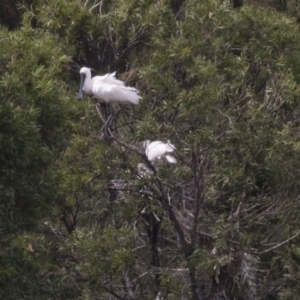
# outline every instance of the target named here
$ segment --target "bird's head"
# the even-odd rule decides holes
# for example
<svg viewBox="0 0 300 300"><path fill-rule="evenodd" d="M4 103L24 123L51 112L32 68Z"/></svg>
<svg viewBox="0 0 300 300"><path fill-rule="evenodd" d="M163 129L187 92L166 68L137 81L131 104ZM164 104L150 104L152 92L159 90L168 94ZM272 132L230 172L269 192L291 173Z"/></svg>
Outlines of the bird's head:
<svg viewBox="0 0 300 300"><path fill-rule="evenodd" d="M80 69L80 76L87 76L91 75L91 68L83 67Z"/></svg>
<svg viewBox="0 0 300 300"><path fill-rule="evenodd" d="M84 91L83 86L85 81L87 77L90 78L91 78L91 69L86 67L84 67L80 69L80 86L79 91L77 97L78 100L82 100L83 98L83 89Z"/></svg>

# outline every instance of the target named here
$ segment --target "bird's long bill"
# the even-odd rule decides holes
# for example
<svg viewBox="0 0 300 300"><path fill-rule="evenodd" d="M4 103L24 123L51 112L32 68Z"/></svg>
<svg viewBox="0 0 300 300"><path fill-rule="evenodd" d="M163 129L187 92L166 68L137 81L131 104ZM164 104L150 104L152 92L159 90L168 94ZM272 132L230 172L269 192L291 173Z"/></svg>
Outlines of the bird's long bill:
<svg viewBox="0 0 300 300"><path fill-rule="evenodd" d="M81 74L80 77L80 86L79 91L77 97L78 100L82 100L83 98L83 86L85 79L85 75Z"/></svg>

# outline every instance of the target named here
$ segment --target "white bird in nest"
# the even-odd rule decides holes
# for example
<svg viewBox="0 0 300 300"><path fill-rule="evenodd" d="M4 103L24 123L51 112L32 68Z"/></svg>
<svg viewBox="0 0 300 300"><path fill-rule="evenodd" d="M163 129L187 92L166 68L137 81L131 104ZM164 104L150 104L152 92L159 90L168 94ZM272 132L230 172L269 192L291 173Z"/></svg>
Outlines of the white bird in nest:
<svg viewBox="0 0 300 300"><path fill-rule="evenodd" d="M165 162L166 161L173 164L178 162L174 156L168 154L174 152L175 148L176 149L174 145L170 143L169 139L166 144L161 141L155 141L151 142L147 140L142 143L142 144L145 150L145 153L147 157L150 162L155 163L161 164Z"/></svg>
<svg viewBox="0 0 300 300"><path fill-rule="evenodd" d="M84 94L92 95L99 100L102 100L109 104L110 114L108 118L105 123L101 129L106 131L111 123L114 117L114 111L111 105L113 102L129 104L133 104L137 105L141 96L138 95L138 90L132 87L125 86L124 82L115 78L116 72L108 74L101 76L97 76L91 77L91 69L86 67L80 68L80 88L78 94L78 100L82 99Z"/></svg>

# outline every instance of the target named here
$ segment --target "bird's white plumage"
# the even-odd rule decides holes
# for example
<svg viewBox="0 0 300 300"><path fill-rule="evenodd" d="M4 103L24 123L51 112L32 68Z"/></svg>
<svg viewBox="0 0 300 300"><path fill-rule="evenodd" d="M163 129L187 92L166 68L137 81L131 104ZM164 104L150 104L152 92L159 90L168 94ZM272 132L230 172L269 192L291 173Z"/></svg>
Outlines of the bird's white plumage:
<svg viewBox="0 0 300 300"><path fill-rule="evenodd" d="M162 141L157 141L151 142L148 140L144 142L143 141L144 150L145 148L145 153L149 161L153 163L163 163L165 160L170 163L177 163L177 162L176 158L169 154L170 153L174 152L175 148L176 149L174 145L169 142L171 141L167 141L167 143L163 143Z"/></svg>
<svg viewBox="0 0 300 300"><path fill-rule="evenodd" d="M165 154L165 157L169 163L177 163L177 162L176 158L172 156L167 154L166 156Z"/></svg>
<svg viewBox="0 0 300 300"><path fill-rule="evenodd" d="M108 74L101 76L97 76L91 77L91 71L88 67L83 67L80 71L80 75L83 76L82 89L86 94L92 95L96 98L104 101L109 103L112 102L125 103L138 104L141 97L138 94L139 91L134 88L125 86L124 82L115 78L116 72ZM79 90L79 99L81 95Z"/></svg>

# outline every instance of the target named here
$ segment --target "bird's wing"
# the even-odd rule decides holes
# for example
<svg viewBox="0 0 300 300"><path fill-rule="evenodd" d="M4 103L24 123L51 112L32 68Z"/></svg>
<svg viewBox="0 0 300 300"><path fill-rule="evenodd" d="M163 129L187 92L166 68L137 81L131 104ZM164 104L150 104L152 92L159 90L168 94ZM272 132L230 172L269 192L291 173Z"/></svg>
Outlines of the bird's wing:
<svg viewBox="0 0 300 300"><path fill-rule="evenodd" d="M155 142L151 142L146 148L146 154L149 160L152 161L156 160L159 157L165 154L166 153L165 148L166 145L160 141L153 141Z"/></svg>
<svg viewBox="0 0 300 300"><path fill-rule="evenodd" d="M116 72L112 73L109 73L103 76L97 76L93 77L93 80L102 84L106 84L113 85L121 86L125 87L125 86L124 82L120 80L115 77L116 73ZM126 87L126 89L128 89L136 93L138 93L140 92L136 89L132 87Z"/></svg>
<svg viewBox="0 0 300 300"><path fill-rule="evenodd" d="M125 86L124 82L120 80L116 79L115 74L116 76L116 72L112 73L109 73L102 76L96 76L92 78L94 84L106 84L120 86Z"/></svg>
<svg viewBox="0 0 300 300"><path fill-rule="evenodd" d="M176 158L170 155L167 155L165 156L168 162L171 163L177 163L177 162Z"/></svg>
<svg viewBox="0 0 300 300"><path fill-rule="evenodd" d="M93 93L96 98L101 99L107 102L112 102L127 103L138 104L141 97L137 95L137 93L131 89L127 87L118 85L113 85L98 81L93 84Z"/></svg>

